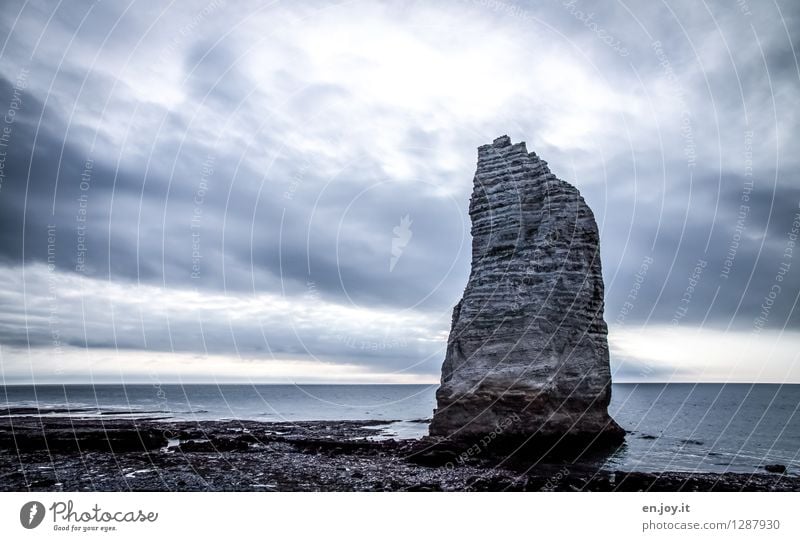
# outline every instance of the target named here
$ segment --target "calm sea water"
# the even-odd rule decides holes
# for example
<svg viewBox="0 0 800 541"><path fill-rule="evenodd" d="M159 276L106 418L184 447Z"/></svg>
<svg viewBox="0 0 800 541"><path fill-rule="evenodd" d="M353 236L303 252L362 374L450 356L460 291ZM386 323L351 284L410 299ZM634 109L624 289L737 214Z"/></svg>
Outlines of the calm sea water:
<svg viewBox="0 0 800 541"><path fill-rule="evenodd" d="M627 470L666 471L755 472L772 463L786 464L794 473L800 469L800 385L698 384L614 384L610 412L622 427L630 432L623 447L609 459L609 466ZM39 407L42 415L63 415L66 409L73 416L107 418L119 415L157 417L192 420L243 419L269 421L326 420L373 420L402 421L387 426L384 432L395 437L418 437L426 432L426 423L435 405L435 385L94 385L0 386L0 407Z"/></svg>

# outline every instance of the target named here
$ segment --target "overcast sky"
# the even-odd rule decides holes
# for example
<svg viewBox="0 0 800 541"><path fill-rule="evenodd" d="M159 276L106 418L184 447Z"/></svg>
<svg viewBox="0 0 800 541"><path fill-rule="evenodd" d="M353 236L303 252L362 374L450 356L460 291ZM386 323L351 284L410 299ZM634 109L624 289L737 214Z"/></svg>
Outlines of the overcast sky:
<svg viewBox="0 0 800 541"><path fill-rule="evenodd" d="M118 381L437 382L453 309L467 281L470 257L468 204L478 147L505 133L536 151L559 177L576 185L594 210L600 229L612 363L616 381L741 381L800 382L800 248L794 245L800 224L800 73L797 56L800 10L798 2L619 1L598 7L589 1L313 2L56 2L5 0L0 15L0 374L5 382Z"/></svg>

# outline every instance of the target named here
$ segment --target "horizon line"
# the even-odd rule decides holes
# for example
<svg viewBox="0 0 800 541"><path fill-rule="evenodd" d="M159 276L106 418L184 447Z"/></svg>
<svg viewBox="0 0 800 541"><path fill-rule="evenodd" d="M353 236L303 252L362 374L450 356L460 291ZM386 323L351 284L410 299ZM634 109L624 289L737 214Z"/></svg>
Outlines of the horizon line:
<svg viewBox="0 0 800 541"><path fill-rule="evenodd" d="M284 386L333 386L337 385L344 386L376 386L383 385L406 386L423 386L440 385L440 382L425 383L363 382L273 382L267 381L263 382L245 381L210 382L197 381L193 382L165 381L154 382L149 381L112 382L70 381L72 382L10 383L0 383L0 387L29 386L55 386L88 385L98 386L107 385L147 385L157 387L163 385L179 385L183 386L204 385L261 385ZM720 381L612 381L612 385L744 385L800 385L800 382Z"/></svg>

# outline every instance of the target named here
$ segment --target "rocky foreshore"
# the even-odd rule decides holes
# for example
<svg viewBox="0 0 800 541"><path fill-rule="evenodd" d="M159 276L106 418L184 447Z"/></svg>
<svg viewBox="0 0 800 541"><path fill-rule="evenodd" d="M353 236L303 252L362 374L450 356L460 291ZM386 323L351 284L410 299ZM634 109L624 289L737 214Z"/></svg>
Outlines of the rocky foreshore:
<svg viewBox="0 0 800 541"><path fill-rule="evenodd" d="M160 419L78 419L66 417L8 416L0 419L0 489L8 491L339 491L800 491L800 478L790 472L754 474L662 473L623 472L604 469L601 461L586 455L581 461L552 459L532 461L520 460L519 452L510 460L481 444L458 451L433 445L431 440L393 440L380 437L386 421L327 421L272 423L249 421L172 421Z"/></svg>

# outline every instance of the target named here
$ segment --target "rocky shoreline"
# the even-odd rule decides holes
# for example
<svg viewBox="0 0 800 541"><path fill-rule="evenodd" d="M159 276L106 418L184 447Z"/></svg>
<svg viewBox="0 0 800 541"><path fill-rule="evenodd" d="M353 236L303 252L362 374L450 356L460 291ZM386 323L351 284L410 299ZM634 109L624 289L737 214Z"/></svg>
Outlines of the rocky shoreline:
<svg viewBox="0 0 800 541"><path fill-rule="evenodd" d="M737 474L621 472L604 469L598 459L585 455L581 460L549 458L532 463L519 460L518 455L508 459L477 443L474 447L456 451L435 444L430 440L397 440L381 437L388 421L322 421L275 423L248 421L177 421L157 418L115 419L20 416L6 416L0 420L0 491L478 491L800 491L800 477L790 473Z"/></svg>

